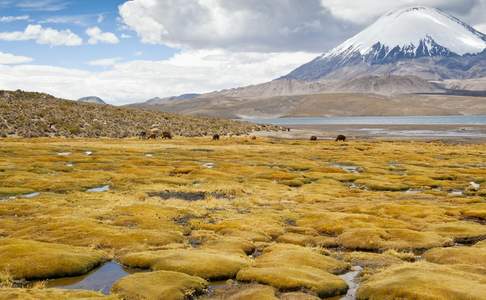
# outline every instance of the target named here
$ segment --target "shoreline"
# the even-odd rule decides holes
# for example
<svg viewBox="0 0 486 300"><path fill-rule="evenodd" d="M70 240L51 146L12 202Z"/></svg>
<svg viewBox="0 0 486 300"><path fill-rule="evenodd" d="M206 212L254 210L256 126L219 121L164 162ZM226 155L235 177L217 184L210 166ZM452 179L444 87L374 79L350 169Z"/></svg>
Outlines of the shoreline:
<svg viewBox="0 0 486 300"><path fill-rule="evenodd" d="M257 135L259 136L288 139L307 139L311 136L315 136L322 140L333 140L339 135L344 135L351 140L406 140L429 141L433 140L475 142L486 142L486 125L463 125L458 125L284 125L290 129L290 132L263 132Z"/></svg>

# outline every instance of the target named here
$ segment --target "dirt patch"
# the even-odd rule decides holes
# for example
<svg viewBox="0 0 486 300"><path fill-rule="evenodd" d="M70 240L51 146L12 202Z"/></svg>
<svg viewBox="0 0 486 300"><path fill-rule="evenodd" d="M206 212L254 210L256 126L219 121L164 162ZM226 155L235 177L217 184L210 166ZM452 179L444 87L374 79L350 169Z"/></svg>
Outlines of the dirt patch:
<svg viewBox="0 0 486 300"><path fill-rule="evenodd" d="M162 200L177 199L188 201L201 201L211 197L218 199L228 199L232 198L231 196L221 192L204 192L200 191L196 192L191 192L171 191L167 190L160 192L149 192L147 193L149 197L158 197L162 199Z"/></svg>

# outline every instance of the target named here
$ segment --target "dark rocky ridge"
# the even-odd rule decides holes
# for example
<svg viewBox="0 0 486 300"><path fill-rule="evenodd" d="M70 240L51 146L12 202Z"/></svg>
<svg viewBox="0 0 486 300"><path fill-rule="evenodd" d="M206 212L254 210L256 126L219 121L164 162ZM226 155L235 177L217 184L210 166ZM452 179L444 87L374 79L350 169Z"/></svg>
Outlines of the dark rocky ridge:
<svg viewBox="0 0 486 300"><path fill-rule="evenodd" d="M112 106L78 102L60 99L47 94L18 91L0 91L0 136L43 137L54 136L77 137L105 137L122 138L136 136L141 131L156 127L164 131L170 131L173 135L190 136L202 136L216 133L223 134L245 134L262 130L275 130L279 127L259 125L241 122L205 117L196 117L184 116L168 113L116 107Z"/></svg>

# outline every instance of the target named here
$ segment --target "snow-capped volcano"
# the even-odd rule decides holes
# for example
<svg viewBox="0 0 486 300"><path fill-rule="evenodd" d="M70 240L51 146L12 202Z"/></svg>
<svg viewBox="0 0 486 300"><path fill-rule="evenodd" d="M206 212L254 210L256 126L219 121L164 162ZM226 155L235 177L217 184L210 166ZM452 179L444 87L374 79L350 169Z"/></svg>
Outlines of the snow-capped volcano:
<svg viewBox="0 0 486 300"><path fill-rule="evenodd" d="M366 55L380 49L386 48L388 53L397 47L416 55L434 54L434 50L438 47L447 49L449 53L453 53L458 55L471 54L475 54L483 51L486 47L486 36L458 19L438 9L423 7L414 7L392 11L383 16L370 26L358 34L324 55L324 58L348 53L358 52L362 55ZM439 56L441 52L435 52Z"/></svg>
<svg viewBox="0 0 486 300"><path fill-rule="evenodd" d="M335 48L289 74L284 78L310 80L314 80L333 75L341 76L343 72L333 74L338 70L347 68L345 73L349 74L348 67L359 65L362 71L366 66L371 67L373 72L379 69L385 73L396 72L396 68L387 69L378 65L394 64L401 61L428 57L436 60L426 62L433 65L438 58L448 58L456 60L453 64L447 63L447 68L455 65L464 71L463 65L471 65L471 60L464 63L456 62L462 57L468 57L480 55L486 56L486 35L478 31L456 18L438 9L425 7L412 7L392 11L386 14L364 30ZM442 79L442 75L433 79ZM417 68L423 70L424 66ZM406 74L410 75L421 75L419 74ZM399 71L397 74L402 75Z"/></svg>

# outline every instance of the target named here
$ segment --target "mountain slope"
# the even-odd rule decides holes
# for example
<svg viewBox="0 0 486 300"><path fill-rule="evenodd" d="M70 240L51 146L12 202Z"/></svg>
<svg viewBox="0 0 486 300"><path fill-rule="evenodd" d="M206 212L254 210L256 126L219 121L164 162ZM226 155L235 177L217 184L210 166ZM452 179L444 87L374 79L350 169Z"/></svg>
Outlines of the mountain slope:
<svg viewBox="0 0 486 300"><path fill-rule="evenodd" d="M90 103L99 104L105 104L107 103L100 98L96 96L87 96L89 97L85 97L78 99L78 102Z"/></svg>
<svg viewBox="0 0 486 300"><path fill-rule="evenodd" d="M426 74L428 79L472 78L486 75L486 69L484 63L486 59L486 36L456 18L437 9L424 7L413 7L390 12L361 32L330 51L284 76L285 79L316 80L325 78L346 79L362 75L366 72L371 71L371 75L383 75L387 74L420 76ZM480 70L473 66L479 62L483 64ZM403 61L407 62L409 66L401 66ZM415 68L410 64L418 64Z"/></svg>
<svg viewBox="0 0 486 300"><path fill-rule="evenodd" d="M362 93L341 93L332 93L284 96L261 98L247 98L243 99L231 97L215 97L201 98L171 102L162 105L146 106L145 109L156 110L192 115L206 115L227 118L239 118L252 117L269 118L284 117L351 116L381 116L432 115L481 115L486 114L486 97L449 96L440 94L422 95L415 94L390 96Z"/></svg>
<svg viewBox="0 0 486 300"><path fill-rule="evenodd" d="M189 93L191 94L184 94L179 96L175 96L163 98L157 97L150 99L144 102L147 105L155 105L162 104L169 101L179 100L183 100L192 99L197 97L201 94Z"/></svg>
<svg viewBox="0 0 486 300"><path fill-rule="evenodd" d="M255 130L261 130L263 126L240 122L203 117L196 117L184 116L167 113L115 107L95 104L70 101L56 98L47 94L18 91L0 91L0 136L42 137L47 136L110 137L119 138L136 136L140 131L148 130L154 127L171 132L175 135L190 136L198 136L217 133L224 134L232 133L237 134L249 133ZM269 126L265 129L276 129L276 127Z"/></svg>

